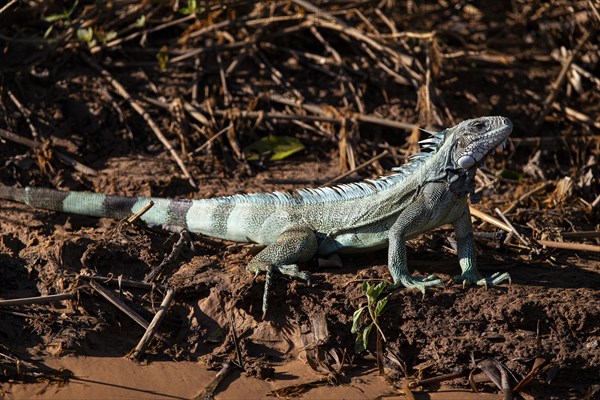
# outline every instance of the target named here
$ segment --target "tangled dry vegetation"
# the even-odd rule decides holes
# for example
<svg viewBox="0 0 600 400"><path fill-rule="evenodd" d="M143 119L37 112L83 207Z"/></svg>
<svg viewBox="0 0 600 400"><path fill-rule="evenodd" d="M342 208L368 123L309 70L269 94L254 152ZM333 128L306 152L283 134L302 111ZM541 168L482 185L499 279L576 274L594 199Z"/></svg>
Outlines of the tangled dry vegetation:
<svg viewBox="0 0 600 400"><path fill-rule="evenodd" d="M507 115L516 124L509 148L478 173L477 186L484 199L473 213L478 219L480 258L509 269L516 287L513 291L465 292L454 287L425 299L403 292L393 294L379 324L387 343L370 343L382 373L398 382L410 376L424 386L466 376L465 369L474 366L498 380L505 393L519 393L538 375L534 393L553 393L560 398L593 398L600 374L599 248L600 66L598 1L505 2L357 0L209 1L11 1L0 7L0 183L7 185L32 185L133 195L207 197L226 194L326 185L380 175L419 150L420 128L437 129L477 115ZM133 226L97 225L94 221L33 213L4 201L0 209L0 285L1 307L0 380L67 380L69 376L45 369L31 354L104 353L93 345L120 335L114 326L128 321L111 308L114 303L147 331L111 348L110 352L152 359L168 358L229 357L253 375L269 376L269 366L250 344L259 319L260 281L254 282L242 272L249 252L218 241L194 238L202 257L187 249L161 263L172 244L163 235ZM294 324L315 330L313 337L295 345L306 349L308 362L332 382L342 379L344 365L360 363L350 331L353 311L366 301L355 281L386 278L385 257L360 259L343 273L317 271L317 284L309 287L279 280L279 310ZM232 315L210 315L227 334L217 334L188 315L196 302L216 295ZM452 260L452 246L426 237L413 243L411 258L418 270L442 251ZM304 390L295 386L274 394L285 396ZM440 229L434 237L447 237L451 231Z"/></svg>

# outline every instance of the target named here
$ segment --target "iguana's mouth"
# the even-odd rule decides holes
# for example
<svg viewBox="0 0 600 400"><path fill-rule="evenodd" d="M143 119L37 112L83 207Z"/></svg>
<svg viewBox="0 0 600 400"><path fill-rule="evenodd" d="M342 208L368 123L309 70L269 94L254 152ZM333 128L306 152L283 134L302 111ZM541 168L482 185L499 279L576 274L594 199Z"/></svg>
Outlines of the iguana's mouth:
<svg viewBox="0 0 600 400"><path fill-rule="evenodd" d="M490 155L494 155L497 150L501 151L506 148L508 141L508 139L504 139L501 143L494 147L480 160L476 163L478 167L485 167L486 157Z"/></svg>

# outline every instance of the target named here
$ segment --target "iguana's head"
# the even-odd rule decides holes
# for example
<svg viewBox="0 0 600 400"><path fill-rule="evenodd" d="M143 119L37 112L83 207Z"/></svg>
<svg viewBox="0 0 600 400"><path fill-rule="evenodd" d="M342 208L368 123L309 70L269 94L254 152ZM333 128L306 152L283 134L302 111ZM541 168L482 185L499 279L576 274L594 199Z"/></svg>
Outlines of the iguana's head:
<svg viewBox="0 0 600 400"><path fill-rule="evenodd" d="M482 160L498 146L504 146L508 137L512 131L513 125L509 118L498 116L487 116L464 121L450 129L450 135L446 134L446 141L450 139L453 145L451 158L454 165L466 170L474 166L479 165Z"/></svg>

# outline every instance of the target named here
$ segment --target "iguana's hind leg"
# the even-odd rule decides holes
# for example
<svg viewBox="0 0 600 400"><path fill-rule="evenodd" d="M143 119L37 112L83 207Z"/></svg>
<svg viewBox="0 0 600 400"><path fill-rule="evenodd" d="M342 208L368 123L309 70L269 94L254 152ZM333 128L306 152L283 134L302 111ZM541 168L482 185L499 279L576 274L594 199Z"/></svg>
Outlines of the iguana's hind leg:
<svg viewBox="0 0 600 400"><path fill-rule="evenodd" d="M467 207L462 215L454 222L455 234L456 234L458 255L461 268L462 274L454 277L455 281L464 283L463 285L469 284L486 286L491 285L496 285L504 281L512 282L509 274L497 272L489 277L484 277L478 272L476 264L476 254L470 214Z"/></svg>
<svg viewBox="0 0 600 400"><path fill-rule="evenodd" d="M298 262L303 262L307 261L317 253L318 247L317 239L313 230L306 226L293 226L282 233L275 242L270 244L253 258L247 266L247 270L256 274L263 272L266 273L265 287L263 295L263 300L262 309L264 318L268 308L268 295L272 280L273 271L309 281L309 274L299 270Z"/></svg>

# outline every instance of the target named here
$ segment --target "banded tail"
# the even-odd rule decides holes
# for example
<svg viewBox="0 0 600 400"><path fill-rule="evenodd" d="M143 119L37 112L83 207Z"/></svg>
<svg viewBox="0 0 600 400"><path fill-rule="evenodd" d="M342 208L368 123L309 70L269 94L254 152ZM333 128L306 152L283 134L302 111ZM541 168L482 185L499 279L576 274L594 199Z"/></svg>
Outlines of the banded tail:
<svg viewBox="0 0 600 400"><path fill-rule="evenodd" d="M117 219L123 219L137 212L152 200L155 205L140 218L149 225L167 225L181 227L187 227L186 218L187 213L192 205L192 201L184 199L173 199L138 197L130 197L83 192L74 192L32 187L18 188L0 185L0 199L6 199L29 205L30 207L95 217L103 217Z"/></svg>

